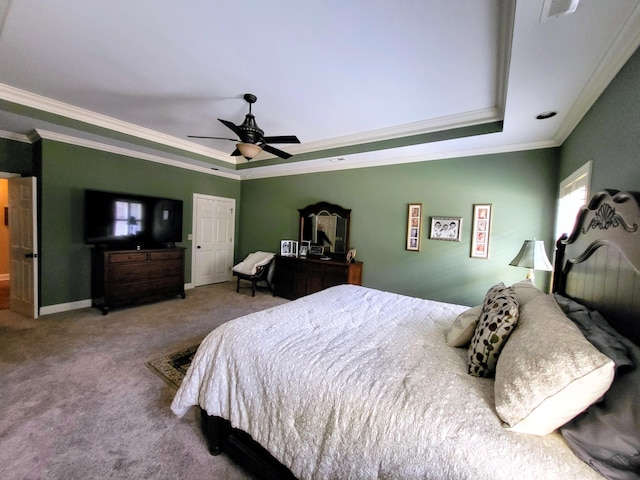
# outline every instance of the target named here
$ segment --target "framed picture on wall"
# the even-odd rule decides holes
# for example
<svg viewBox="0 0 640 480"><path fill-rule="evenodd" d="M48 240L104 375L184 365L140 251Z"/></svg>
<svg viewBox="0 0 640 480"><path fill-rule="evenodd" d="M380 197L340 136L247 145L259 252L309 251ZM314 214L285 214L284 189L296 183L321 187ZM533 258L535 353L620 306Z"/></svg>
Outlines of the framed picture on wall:
<svg viewBox="0 0 640 480"><path fill-rule="evenodd" d="M462 217L431 217L430 239L435 240L442 240L459 242L461 238L462 221Z"/></svg>
<svg viewBox="0 0 640 480"><path fill-rule="evenodd" d="M489 245L491 224L492 204L473 204L473 220L470 257L474 258L487 259L489 258Z"/></svg>
<svg viewBox="0 0 640 480"><path fill-rule="evenodd" d="M421 214L422 204L408 204L407 238L406 250L415 251L419 251L421 244L420 240L421 238Z"/></svg>

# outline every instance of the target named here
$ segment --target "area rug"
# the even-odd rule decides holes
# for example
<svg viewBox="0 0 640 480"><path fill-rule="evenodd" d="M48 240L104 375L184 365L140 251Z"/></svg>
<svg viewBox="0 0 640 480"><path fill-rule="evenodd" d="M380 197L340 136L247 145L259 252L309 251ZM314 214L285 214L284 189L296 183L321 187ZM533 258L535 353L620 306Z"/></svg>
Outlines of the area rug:
<svg viewBox="0 0 640 480"><path fill-rule="evenodd" d="M190 365L194 355L199 345L195 345L190 347L154 360L147 362L147 366L155 373L159 375L165 382L176 389L178 389Z"/></svg>

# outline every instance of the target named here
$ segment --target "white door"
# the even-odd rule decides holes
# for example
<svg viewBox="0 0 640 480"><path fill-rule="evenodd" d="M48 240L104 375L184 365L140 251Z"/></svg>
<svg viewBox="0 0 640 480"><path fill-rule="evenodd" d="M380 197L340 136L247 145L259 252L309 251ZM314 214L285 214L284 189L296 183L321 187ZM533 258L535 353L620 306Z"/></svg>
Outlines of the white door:
<svg viewBox="0 0 640 480"><path fill-rule="evenodd" d="M198 286L232 280L235 219L235 200L226 198L194 194L193 235L192 251L194 252L192 269L194 286Z"/></svg>
<svg viewBox="0 0 640 480"><path fill-rule="evenodd" d="M37 279L38 275L37 244L36 198L37 194L35 177L13 177L8 179L9 205L10 280L10 309L26 316L38 318L38 286Z"/></svg>

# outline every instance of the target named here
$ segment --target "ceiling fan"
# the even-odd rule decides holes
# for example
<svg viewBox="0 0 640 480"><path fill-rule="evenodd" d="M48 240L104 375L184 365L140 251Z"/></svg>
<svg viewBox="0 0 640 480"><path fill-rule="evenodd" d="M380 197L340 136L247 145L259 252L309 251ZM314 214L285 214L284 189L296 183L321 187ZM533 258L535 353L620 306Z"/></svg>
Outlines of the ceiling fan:
<svg viewBox="0 0 640 480"><path fill-rule="evenodd" d="M259 128L251 111L251 105L257 101L257 97L254 94L246 93L243 98L249 103L249 112L246 116L244 122L240 125L236 125L229 121L221 119L217 119L234 132L239 137L238 139L219 137L189 135L190 138L200 138L228 140L238 142L235 149L230 156L243 156L248 160L252 159L263 150L284 159L289 159L292 155L288 153L273 147L269 144L301 143L295 135L281 136L264 136L263 130Z"/></svg>

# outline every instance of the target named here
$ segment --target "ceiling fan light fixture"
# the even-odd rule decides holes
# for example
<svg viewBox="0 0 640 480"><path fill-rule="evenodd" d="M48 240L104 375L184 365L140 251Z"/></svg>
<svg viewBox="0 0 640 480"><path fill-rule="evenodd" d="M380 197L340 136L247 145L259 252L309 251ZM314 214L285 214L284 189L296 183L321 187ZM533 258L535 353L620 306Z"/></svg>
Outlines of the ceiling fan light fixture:
<svg viewBox="0 0 640 480"><path fill-rule="evenodd" d="M242 155L244 157L249 161L262 152L262 148L258 145L249 143L237 143L236 146L238 150Z"/></svg>

